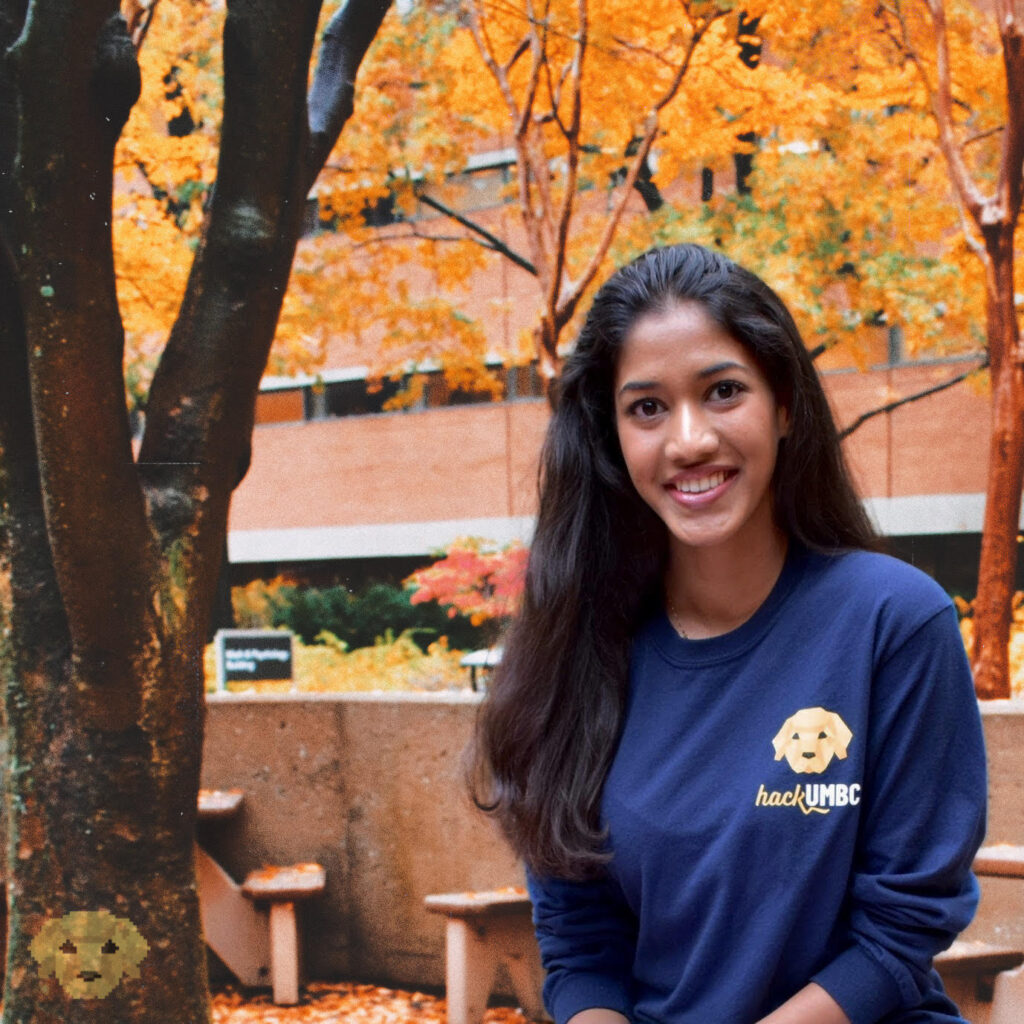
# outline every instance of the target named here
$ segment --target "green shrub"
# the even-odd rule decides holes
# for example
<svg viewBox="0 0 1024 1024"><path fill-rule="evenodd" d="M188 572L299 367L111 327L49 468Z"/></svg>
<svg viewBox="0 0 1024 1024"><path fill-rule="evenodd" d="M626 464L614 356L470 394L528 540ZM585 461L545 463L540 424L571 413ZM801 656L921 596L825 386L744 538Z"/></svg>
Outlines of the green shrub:
<svg viewBox="0 0 1024 1024"><path fill-rule="evenodd" d="M244 595L235 594L236 618L240 626L287 627L307 644L324 643L321 633L329 634L349 650L372 646L389 633L393 636L408 634L422 651L445 635L452 649L467 650L488 645L484 629L472 625L465 616L451 617L434 602L411 605L409 591L389 584L374 584L358 595L341 586L318 588L276 583L266 584L257 582L244 589L245 614L239 614Z"/></svg>

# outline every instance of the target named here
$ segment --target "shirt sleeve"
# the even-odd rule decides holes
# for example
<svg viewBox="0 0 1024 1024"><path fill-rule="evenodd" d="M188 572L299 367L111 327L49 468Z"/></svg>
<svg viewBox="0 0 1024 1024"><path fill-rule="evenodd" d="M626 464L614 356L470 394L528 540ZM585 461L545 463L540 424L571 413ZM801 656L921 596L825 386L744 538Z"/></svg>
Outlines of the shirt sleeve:
<svg viewBox="0 0 1024 1024"><path fill-rule="evenodd" d="M544 988L544 1003L556 1024L563 1024L580 1011L593 1008L611 1009L629 1017L632 1011L631 976L636 947L636 922L614 883L607 879L579 882L553 878L540 878L527 870L527 883L533 906L534 923L543 965L547 972Z"/></svg>
<svg viewBox="0 0 1024 1024"><path fill-rule="evenodd" d="M979 890L970 868L985 828L986 770L981 722L973 682L952 606L931 617L877 667L873 688L863 807L854 872L849 889L849 946L813 978L837 1001L853 1024L873 1024L889 1012L919 1005L927 988L933 957L948 946L974 916Z"/></svg>

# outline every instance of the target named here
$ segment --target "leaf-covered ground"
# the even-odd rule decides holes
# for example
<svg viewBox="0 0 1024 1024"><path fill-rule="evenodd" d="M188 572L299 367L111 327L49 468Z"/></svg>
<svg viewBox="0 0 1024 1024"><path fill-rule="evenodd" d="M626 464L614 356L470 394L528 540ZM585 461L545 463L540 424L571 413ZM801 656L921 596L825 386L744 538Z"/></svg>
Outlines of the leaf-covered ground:
<svg viewBox="0 0 1024 1024"><path fill-rule="evenodd" d="M244 995L234 990L218 992L213 997L213 1024L334 1024L341 1021L366 1024L446 1024L445 999L436 996L365 985L342 983L311 983L304 988L299 1005L287 1007L274 1005L269 994ZM519 1010L508 1008L491 1008L484 1015L484 1024L526 1024L527 1020Z"/></svg>

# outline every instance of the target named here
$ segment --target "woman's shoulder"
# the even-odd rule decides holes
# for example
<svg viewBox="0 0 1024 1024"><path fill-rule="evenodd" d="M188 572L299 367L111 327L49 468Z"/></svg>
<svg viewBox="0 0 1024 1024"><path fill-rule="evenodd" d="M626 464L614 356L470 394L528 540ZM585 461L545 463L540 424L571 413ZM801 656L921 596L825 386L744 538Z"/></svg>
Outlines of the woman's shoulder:
<svg viewBox="0 0 1024 1024"><path fill-rule="evenodd" d="M951 606L951 598L933 578L909 563L884 553L861 550L848 550L834 553L809 552L807 558L807 576L813 588L819 591L818 599L825 599L824 590L835 600L849 605L870 606L889 613L924 620Z"/></svg>

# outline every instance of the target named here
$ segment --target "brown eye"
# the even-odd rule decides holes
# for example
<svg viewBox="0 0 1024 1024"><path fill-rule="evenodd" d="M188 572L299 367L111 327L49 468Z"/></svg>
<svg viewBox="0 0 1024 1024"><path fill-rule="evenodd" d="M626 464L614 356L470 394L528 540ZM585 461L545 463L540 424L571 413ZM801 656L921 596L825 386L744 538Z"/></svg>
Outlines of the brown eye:
<svg viewBox="0 0 1024 1024"><path fill-rule="evenodd" d="M711 398L718 401L728 401L736 397L744 387L736 381L724 380L714 384L711 389Z"/></svg>
<svg viewBox="0 0 1024 1024"><path fill-rule="evenodd" d="M652 398L644 398L636 401L630 406L629 411L632 415L640 419L649 418L657 415L661 407L659 402Z"/></svg>
<svg viewBox="0 0 1024 1024"><path fill-rule="evenodd" d="M69 955L73 955L77 953L77 947L70 939L66 939L60 948L60 952Z"/></svg>
<svg viewBox="0 0 1024 1024"><path fill-rule="evenodd" d="M118 952L118 946L112 940L108 939L101 949L101 953L106 954L114 954Z"/></svg>

